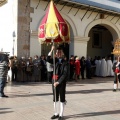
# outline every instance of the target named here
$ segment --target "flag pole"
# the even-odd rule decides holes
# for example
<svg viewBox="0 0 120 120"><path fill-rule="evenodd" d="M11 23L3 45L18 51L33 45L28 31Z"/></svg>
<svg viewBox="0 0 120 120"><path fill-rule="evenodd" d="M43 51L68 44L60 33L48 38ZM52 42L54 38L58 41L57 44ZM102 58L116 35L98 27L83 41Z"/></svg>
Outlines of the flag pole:
<svg viewBox="0 0 120 120"><path fill-rule="evenodd" d="M119 63L120 51L120 45L118 40L118 61ZM118 88L118 79L119 79L117 74L117 90Z"/></svg>
<svg viewBox="0 0 120 120"><path fill-rule="evenodd" d="M54 78L53 76L54 81L53 85L55 82L55 47L53 50L53 74ZM56 87L54 85L54 91L55 103L55 110L56 108ZM52 39L53 46L55 46L54 40Z"/></svg>
<svg viewBox="0 0 120 120"><path fill-rule="evenodd" d="M118 73L117 75L117 90L118 88ZM119 57L118 55L118 59L119 61Z"/></svg>

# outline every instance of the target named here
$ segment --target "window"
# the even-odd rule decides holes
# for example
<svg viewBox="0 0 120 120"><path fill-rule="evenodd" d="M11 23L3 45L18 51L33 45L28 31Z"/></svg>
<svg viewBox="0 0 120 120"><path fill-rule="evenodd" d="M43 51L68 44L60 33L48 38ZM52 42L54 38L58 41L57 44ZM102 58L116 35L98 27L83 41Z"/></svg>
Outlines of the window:
<svg viewBox="0 0 120 120"><path fill-rule="evenodd" d="M102 32L98 31L93 31L93 36L92 47L95 48L101 48L102 46Z"/></svg>

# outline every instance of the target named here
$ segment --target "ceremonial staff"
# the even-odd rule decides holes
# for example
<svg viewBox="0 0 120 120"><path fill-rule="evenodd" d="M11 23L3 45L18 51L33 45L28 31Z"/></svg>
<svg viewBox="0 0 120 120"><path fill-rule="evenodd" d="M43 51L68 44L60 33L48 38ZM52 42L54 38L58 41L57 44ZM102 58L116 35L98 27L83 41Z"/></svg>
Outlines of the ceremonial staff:
<svg viewBox="0 0 120 120"><path fill-rule="evenodd" d="M45 15L40 24L39 29L38 37L41 44L42 43L51 44L51 42L54 47L55 45L56 44L69 43L70 40L69 27L67 23L60 14L57 9L53 2L53 0L51 0L48 8ZM54 58L55 53L53 49L53 59L54 73L53 73L55 76L55 56ZM55 97L56 95L56 89L55 91ZM56 96L55 98L55 103L56 101ZM55 83L55 78L54 81ZM55 87L54 88L55 90Z"/></svg>

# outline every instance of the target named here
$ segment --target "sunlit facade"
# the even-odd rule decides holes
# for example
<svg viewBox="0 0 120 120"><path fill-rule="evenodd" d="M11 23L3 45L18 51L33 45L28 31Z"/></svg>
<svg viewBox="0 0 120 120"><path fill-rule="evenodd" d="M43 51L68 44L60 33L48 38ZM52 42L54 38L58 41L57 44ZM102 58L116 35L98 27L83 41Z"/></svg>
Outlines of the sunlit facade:
<svg viewBox="0 0 120 120"><path fill-rule="evenodd" d="M71 41L69 45L62 45L66 47L64 48L67 52L68 56L72 55L85 56L89 56L93 57L96 55L105 56L111 53L113 49L115 41L120 38L120 1L118 0L103 0L105 1L99 0L63 0L57 1L55 0L54 2L58 10L66 21L67 21L70 27L70 41ZM7 4L3 5L5 6L0 7L0 15L2 19L0 20L0 24L2 27L1 26L0 31L2 33L0 36L0 41L2 41L0 45L0 50L10 52L11 55L16 55L19 57L25 56L25 57L37 55L39 56L42 54L48 55L47 54L50 49L51 45L47 44L41 45L38 40L38 28L47 8L49 4L49 0L40 0L42 1L36 0L8 0Z"/></svg>

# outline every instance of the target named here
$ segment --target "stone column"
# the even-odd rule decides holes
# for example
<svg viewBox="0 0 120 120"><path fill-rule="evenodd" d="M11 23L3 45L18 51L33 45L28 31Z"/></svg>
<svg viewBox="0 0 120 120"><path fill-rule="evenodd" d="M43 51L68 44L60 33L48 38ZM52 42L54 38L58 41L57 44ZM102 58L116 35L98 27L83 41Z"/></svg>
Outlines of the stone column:
<svg viewBox="0 0 120 120"><path fill-rule="evenodd" d="M77 36L73 38L70 39L72 39L70 45L70 54L68 55L73 55L76 56L74 55L80 56L78 57L85 56L86 58L87 52L87 44L90 38L88 37L81 37Z"/></svg>
<svg viewBox="0 0 120 120"><path fill-rule="evenodd" d="M30 23L32 20L31 15L30 17L30 13L34 13L34 8L32 7L30 7L30 1L26 0L20 0L20 2L18 2L18 23L17 30L18 28L17 34L18 32L17 37L17 42L15 42L17 46L15 50L15 54L19 57L24 57L22 56L26 57L29 57L30 55Z"/></svg>

